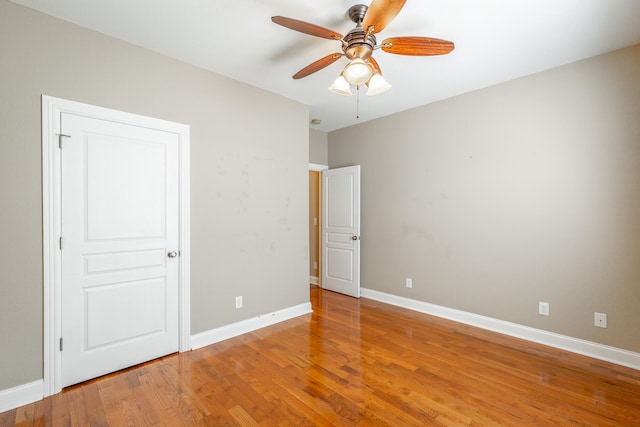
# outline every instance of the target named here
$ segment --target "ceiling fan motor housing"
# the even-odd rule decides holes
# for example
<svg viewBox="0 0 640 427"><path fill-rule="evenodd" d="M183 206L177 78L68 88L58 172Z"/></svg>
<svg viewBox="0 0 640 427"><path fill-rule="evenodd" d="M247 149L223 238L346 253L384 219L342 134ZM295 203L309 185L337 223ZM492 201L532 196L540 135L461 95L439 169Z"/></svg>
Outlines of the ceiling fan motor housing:
<svg viewBox="0 0 640 427"><path fill-rule="evenodd" d="M346 56L351 60L358 58L365 60L371 56L376 45L376 39L373 34L369 34L360 27L351 30L344 38L343 41L344 41L343 50Z"/></svg>

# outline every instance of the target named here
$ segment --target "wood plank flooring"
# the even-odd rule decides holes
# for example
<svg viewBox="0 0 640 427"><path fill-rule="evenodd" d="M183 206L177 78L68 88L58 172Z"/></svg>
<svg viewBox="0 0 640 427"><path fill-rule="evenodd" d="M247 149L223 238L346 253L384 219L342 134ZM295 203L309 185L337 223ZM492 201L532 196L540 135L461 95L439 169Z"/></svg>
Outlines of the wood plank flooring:
<svg viewBox="0 0 640 427"><path fill-rule="evenodd" d="M311 296L314 313L194 351L170 356L68 388L56 396L0 414L0 426L332 426L395 426L522 425L640 426L640 371L627 368L365 299L358 300L312 287Z"/></svg>

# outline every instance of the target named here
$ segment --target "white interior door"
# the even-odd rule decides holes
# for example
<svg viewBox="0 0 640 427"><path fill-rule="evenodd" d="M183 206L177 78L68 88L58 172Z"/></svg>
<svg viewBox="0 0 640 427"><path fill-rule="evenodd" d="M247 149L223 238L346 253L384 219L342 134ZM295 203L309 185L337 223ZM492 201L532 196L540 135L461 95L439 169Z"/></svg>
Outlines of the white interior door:
<svg viewBox="0 0 640 427"><path fill-rule="evenodd" d="M322 270L322 288L359 298L360 294L360 165L342 168L325 170L322 174L322 254L323 259Z"/></svg>
<svg viewBox="0 0 640 427"><path fill-rule="evenodd" d="M179 163L179 141L175 133L64 113L61 118L62 140L61 276L62 330L61 379L63 387L178 351L179 341L178 323Z"/></svg>

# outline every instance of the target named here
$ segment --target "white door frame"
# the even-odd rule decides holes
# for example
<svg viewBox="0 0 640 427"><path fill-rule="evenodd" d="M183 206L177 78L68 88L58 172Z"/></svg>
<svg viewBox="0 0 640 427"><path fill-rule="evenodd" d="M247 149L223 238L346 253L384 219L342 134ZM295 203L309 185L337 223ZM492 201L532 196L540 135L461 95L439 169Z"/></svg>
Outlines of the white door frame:
<svg viewBox="0 0 640 427"><path fill-rule="evenodd" d="M61 176L59 143L60 137L60 118L62 113L67 113L139 126L147 127L177 134L179 139L179 255L179 352L190 350L190 200L190 164L189 160L190 126L109 109L43 95L42 100L42 160L43 200L43 306L44 397L61 392L61 357L59 349L59 339L61 335L61 259L59 247L59 238L61 234Z"/></svg>
<svg viewBox="0 0 640 427"><path fill-rule="evenodd" d="M315 171L320 172L329 168L327 165L323 165L319 164L309 163L309 170L311 171Z"/></svg>

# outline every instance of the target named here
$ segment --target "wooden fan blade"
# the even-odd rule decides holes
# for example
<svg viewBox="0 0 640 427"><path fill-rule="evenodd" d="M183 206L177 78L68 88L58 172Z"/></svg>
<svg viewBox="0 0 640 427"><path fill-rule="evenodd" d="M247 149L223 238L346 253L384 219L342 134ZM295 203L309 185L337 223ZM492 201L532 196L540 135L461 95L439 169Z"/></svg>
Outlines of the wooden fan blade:
<svg viewBox="0 0 640 427"><path fill-rule="evenodd" d="M362 26L367 32L372 25L374 30L370 31L374 34L381 31L393 20L403 7L406 1L407 0L373 0L368 8L363 21Z"/></svg>
<svg viewBox="0 0 640 427"><path fill-rule="evenodd" d="M299 79L303 78L320 70L330 65L345 55L341 53L334 53L324 57L317 61L316 61L302 69L293 75L293 79Z"/></svg>
<svg viewBox="0 0 640 427"><path fill-rule="evenodd" d="M379 65L376 60L372 57L369 57L367 61L371 64L374 69L381 75L382 75L381 69Z"/></svg>
<svg viewBox="0 0 640 427"><path fill-rule="evenodd" d="M270 19L275 23L290 29L307 34L318 37L330 39L341 40L343 36L331 30L312 24L302 21L280 16L274 16Z"/></svg>
<svg viewBox="0 0 640 427"><path fill-rule="evenodd" d="M417 56L441 55L450 53L455 47L453 42L439 39L423 37L397 37L385 39L382 43L381 47L383 51L394 54Z"/></svg>

